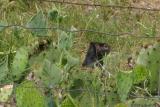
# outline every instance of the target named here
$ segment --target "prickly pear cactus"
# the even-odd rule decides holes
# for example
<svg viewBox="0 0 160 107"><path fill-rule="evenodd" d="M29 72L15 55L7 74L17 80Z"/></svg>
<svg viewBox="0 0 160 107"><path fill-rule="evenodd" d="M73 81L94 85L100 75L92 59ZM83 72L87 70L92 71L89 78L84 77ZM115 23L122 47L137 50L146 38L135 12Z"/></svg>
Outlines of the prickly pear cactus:
<svg viewBox="0 0 160 107"><path fill-rule="evenodd" d="M93 99L95 98L88 92L86 92L86 94L85 92L79 101L79 107L94 107L95 103Z"/></svg>
<svg viewBox="0 0 160 107"><path fill-rule="evenodd" d="M16 97L17 107L47 107L46 99L45 98L41 92L41 91L37 89L34 83L30 81L25 81L16 88Z"/></svg>
<svg viewBox="0 0 160 107"><path fill-rule="evenodd" d="M28 63L28 51L26 47L21 47L17 52L14 58L11 68L12 68L12 72L11 75L12 75L14 80L16 80L20 79L23 74L25 73L26 67Z"/></svg>
<svg viewBox="0 0 160 107"><path fill-rule="evenodd" d="M132 71L127 71L129 72L118 72L117 77L117 83L118 93L121 101L123 102L127 99L128 93L130 90L132 86L133 80L133 75Z"/></svg>
<svg viewBox="0 0 160 107"><path fill-rule="evenodd" d="M62 78L62 69L58 66L50 61L46 59L44 61L43 69L40 74L40 76L43 81L45 85L51 87L49 86L54 86L60 83L60 82Z"/></svg>
<svg viewBox="0 0 160 107"><path fill-rule="evenodd" d="M150 79L149 77L150 81L150 86L149 84L150 91L155 92L157 90L158 82L158 73L160 69L160 43L157 43L152 46L149 46L149 47L145 49L144 47L140 52L140 53L136 62L137 65L142 65L148 69L150 73Z"/></svg>
<svg viewBox="0 0 160 107"><path fill-rule="evenodd" d="M8 67L8 56L4 58L1 58L0 63L0 83L3 83L3 81L7 81L5 79L7 76L9 70Z"/></svg>
<svg viewBox="0 0 160 107"><path fill-rule="evenodd" d="M130 100L126 102L127 106L128 107L158 107L160 106L155 106L160 100L159 98L137 98Z"/></svg>
<svg viewBox="0 0 160 107"><path fill-rule="evenodd" d="M133 83L136 84L137 84L147 79L147 78L149 74L149 71L146 69L147 68L142 65L138 65L134 67L136 68L133 69L133 77L134 75L133 79Z"/></svg>
<svg viewBox="0 0 160 107"><path fill-rule="evenodd" d="M42 28L47 28L46 27L47 25L46 18L44 16L44 15L42 11L39 11L36 15L32 17L30 21L27 23L26 27L31 28L34 28L32 29L31 30L31 31L34 35L39 36L46 36L47 35L47 31L48 30ZM34 29L35 28L41 28L43 29Z"/></svg>

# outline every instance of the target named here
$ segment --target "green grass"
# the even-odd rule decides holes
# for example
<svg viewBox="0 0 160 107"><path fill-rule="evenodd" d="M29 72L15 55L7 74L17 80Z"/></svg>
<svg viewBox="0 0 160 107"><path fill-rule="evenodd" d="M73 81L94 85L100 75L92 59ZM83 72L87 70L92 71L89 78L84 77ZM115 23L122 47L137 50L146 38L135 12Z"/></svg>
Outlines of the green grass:
<svg viewBox="0 0 160 107"><path fill-rule="evenodd" d="M141 46L148 44L153 44L156 40L156 38L138 38L142 36L151 37L159 36L160 21L159 16L160 18L160 12L154 12L139 10L123 9L109 8L101 7L79 6L70 5L64 4L56 4L49 2L38 2L38 0L26 0L28 1L22 0L0 0L0 22L3 21L7 22L10 25L26 25L29 20L39 11L42 10L47 18L48 12L52 10L57 10L60 16L64 17L61 22L51 21L53 20L48 19L48 25L56 27L62 26L69 30L72 26L77 29L91 29L100 32L104 32L109 33L108 35L100 34L92 32L80 32L76 33L76 36L73 43L73 48L69 51L73 52L73 56L79 57L81 64L85 56L88 46L91 41L100 42L108 43L111 47L111 55L117 55L117 57L111 58L108 69L112 73L116 75L117 69L122 70L129 70L126 66L128 56L136 56L136 52L140 52ZM16 51L19 47L24 46L28 46L32 44L36 44L37 41L46 38L44 37L42 38L34 37L29 30L25 29L20 29L14 30L17 28L6 28L4 32L0 32L0 52ZM76 2L91 3L108 4L119 5L123 5L128 6L136 4L131 0L90 0L90 2L87 0L79 1L81 0L75 0ZM90 69L87 71L93 71L93 72L85 74L87 70L82 70L80 65L73 74L75 78L82 77L85 81L87 78L96 80L97 79L95 75L99 75L100 74L95 74L100 71L96 69L95 70ZM48 36L55 42L59 39L56 30L49 30ZM107 86L107 90L112 90L111 85L115 86L116 82L107 78L108 84L102 88L106 89ZM134 35L127 34L120 37L114 36L109 34L117 34L124 33L126 32L130 32ZM82 97L90 96L89 94L85 96L79 96ZM5 56L0 54L0 58ZM95 86L100 83L95 82ZM113 97L117 97L116 95L111 96ZM87 76L86 79L83 75ZM95 101L94 97L92 100ZM81 71L84 73L82 75ZM92 73L95 71L96 73ZM95 89L98 87L94 87ZM36 70L36 64L35 67ZM116 94L112 93L110 94Z"/></svg>
<svg viewBox="0 0 160 107"><path fill-rule="evenodd" d="M39 10L42 10L47 14L48 11L52 9L58 9L58 10L62 16L65 16L64 20L58 25L63 26L69 29L72 25L73 26L78 29L95 29L95 31L99 31L106 32L113 34L115 34L125 32L132 32L136 34L133 36L146 36L144 35L153 36L158 35L159 21L158 16L159 16L158 12L152 13L154 12L148 12L135 10L121 9L102 8L98 7L74 6L70 5L59 5L57 4L44 2L40 3L35 0L36 1L28 1L28 3L23 2L24 1L18 0L22 2L14 1L7 3L6 2L8 1L3 1L1 5L2 5L3 8L1 8L2 13L0 16L1 16L1 20L5 20L6 21L10 24L20 24L25 25L30 18ZM95 33L84 32L82 33L78 33L77 37L78 43L77 41L75 45L81 46L82 45L86 46L90 40L91 41L106 42L110 44L114 48L112 49L118 51L122 49L122 47L127 47L123 49L128 49L127 45L133 43L133 41L138 41L137 45L135 46L139 46L138 43L143 44L141 43L145 40L137 38L136 40L131 38L125 37L124 38L112 37L109 35L103 35ZM26 30L22 30L22 32L20 36L24 44L25 42L26 44L26 37L28 41L29 43L30 41L29 34ZM106 1L100 0L102 1L97 1L100 3L123 4L127 5L131 3L128 1L123 1L123 2L118 0L114 2L115 1ZM3 35L2 40L4 40L8 42L10 38L11 37L8 36L12 34L11 30L7 31L6 30L7 34L6 33L0 34ZM134 49L135 44L131 45ZM55 32L51 32L51 34L49 35L51 35ZM16 45L17 43L13 44ZM151 39L148 40L151 41ZM127 35L130 36L132 35Z"/></svg>

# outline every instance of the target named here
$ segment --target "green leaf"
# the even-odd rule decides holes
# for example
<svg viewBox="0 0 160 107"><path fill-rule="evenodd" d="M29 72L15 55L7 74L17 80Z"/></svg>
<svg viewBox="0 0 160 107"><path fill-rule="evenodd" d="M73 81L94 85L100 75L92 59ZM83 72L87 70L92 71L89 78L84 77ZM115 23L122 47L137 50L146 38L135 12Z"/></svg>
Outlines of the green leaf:
<svg viewBox="0 0 160 107"><path fill-rule="evenodd" d="M49 19L53 21L57 21L58 13L58 11L56 10L50 10L48 13L48 15Z"/></svg>
<svg viewBox="0 0 160 107"><path fill-rule="evenodd" d="M137 84L145 80L146 80L149 75L149 71L146 69L147 68L141 65L137 65L133 70L134 78L133 76L134 80L134 84Z"/></svg>
<svg viewBox="0 0 160 107"><path fill-rule="evenodd" d="M61 50L57 48L58 49L51 49L47 52L46 56L46 60L47 59L53 62L54 63L58 62L57 63L61 60L60 59L62 52Z"/></svg>
<svg viewBox="0 0 160 107"><path fill-rule="evenodd" d="M4 29L8 27L5 27L9 25L5 22L3 21L2 21L0 23L0 32L4 30Z"/></svg>
<svg viewBox="0 0 160 107"><path fill-rule="evenodd" d="M156 105L155 104L160 101L159 98L134 98L136 99L129 100L125 103L129 106L127 107L156 107ZM157 107L158 107L158 106L157 105Z"/></svg>
<svg viewBox="0 0 160 107"><path fill-rule="evenodd" d="M59 35L60 33L58 40L59 38L58 44L58 48L63 50L64 49L68 50L69 49L73 46L73 34L69 33L71 34L67 34L67 33L63 31L59 31Z"/></svg>
<svg viewBox="0 0 160 107"><path fill-rule="evenodd" d="M74 101L70 95L68 95L63 102L62 101L61 107L77 107Z"/></svg>
<svg viewBox="0 0 160 107"><path fill-rule="evenodd" d="M71 67L79 64L79 59L76 58L71 56L72 55L68 55L67 58L67 64L71 66Z"/></svg>
<svg viewBox="0 0 160 107"><path fill-rule="evenodd" d="M54 86L58 84L58 82L59 84L62 77L62 72L60 68L55 64L51 63L50 61L46 59L44 62L43 70L41 74L40 75L41 78L47 86Z"/></svg>
<svg viewBox="0 0 160 107"><path fill-rule="evenodd" d="M73 83L70 88L70 90L72 90L83 89L84 87L84 81L83 81L80 79L75 79L73 82ZM78 90L80 91L70 91L71 96L74 98L75 98L81 95L82 93L82 91Z"/></svg>
<svg viewBox="0 0 160 107"><path fill-rule="evenodd" d="M149 47L145 49L143 48L140 52L139 56L138 56L136 64L138 65L142 65L147 68L147 69L150 73L150 78L149 76L150 82L149 87L150 91L155 92L157 91L158 87L157 88L158 84L158 76L159 78L158 74L160 67L160 54L159 56L160 50L160 43L156 43L152 46L149 46Z"/></svg>
<svg viewBox="0 0 160 107"><path fill-rule="evenodd" d="M150 90L156 92L157 91L159 82L158 81L159 77L160 63L160 43L156 43L158 44L154 44L150 51L150 53L148 57L148 61L147 68L150 72L150 76L151 74L150 78L150 82L149 86Z"/></svg>
<svg viewBox="0 0 160 107"><path fill-rule="evenodd" d="M8 67L8 57L5 57L2 61L1 59L0 66L0 84L3 80L4 82L4 78L5 79L7 75L9 70Z"/></svg>
<svg viewBox="0 0 160 107"><path fill-rule="evenodd" d="M40 90L38 90L33 82L29 81L25 81L16 88L16 97L17 107L47 107L47 103L45 98Z"/></svg>
<svg viewBox="0 0 160 107"><path fill-rule="evenodd" d="M127 73L122 72L118 72L117 76L116 80L117 78L117 83L118 93L121 101L123 102L127 99L128 93L130 90L132 86L133 76L132 72L129 71L129 72L124 71Z"/></svg>
<svg viewBox="0 0 160 107"><path fill-rule="evenodd" d="M31 29L32 33L36 35L37 36L47 36L47 28L46 30L47 24L46 19L42 11L39 11L36 15L32 17L32 19L28 22L26 26Z"/></svg>
<svg viewBox="0 0 160 107"><path fill-rule="evenodd" d="M86 94L85 92L79 101L79 103L80 107L94 107L94 97L88 92L86 92Z"/></svg>
<svg viewBox="0 0 160 107"><path fill-rule="evenodd" d="M118 103L119 103L119 98L118 94L113 90L115 89L110 89L112 90L105 95L107 95L106 100L107 104L110 106L112 106Z"/></svg>
<svg viewBox="0 0 160 107"><path fill-rule="evenodd" d="M26 67L28 63L28 51L26 47L21 47L17 52L13 60L13 63L11 69L12 67L12 75L14 80L17 80L22 76L26 69Z"/></svg>
<svg viewBox="0 0 160 107"><path fill-rule="evenodd" d="M146 66L147 64L148 57L147 52L148 54L149 50L147 50L143 48L142 48L136 62L137 65L141 65Z"/></svg>
<svg viewBox="0 0 160 107"><path fill-rule="evenodd" d="M72 56L71 56L69 52L65 51L65 57L62 59L66 59L65 70L67 71L72 69L70 68L72 68L78 65L79 63L79 59ZM64 61L63 60L63 62L64 62Z"/></svg>

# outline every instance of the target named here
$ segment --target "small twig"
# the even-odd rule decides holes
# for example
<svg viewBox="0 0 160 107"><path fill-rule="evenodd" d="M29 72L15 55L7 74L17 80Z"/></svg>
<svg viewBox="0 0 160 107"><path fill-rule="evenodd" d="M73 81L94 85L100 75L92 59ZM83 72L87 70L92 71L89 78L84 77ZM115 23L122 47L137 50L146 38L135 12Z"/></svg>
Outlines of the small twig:
<svg viewBox="0 0 160 107"><path fill-rule="evenodd" d="M7 52L0 52L0 55L4 55L13 54L17 52L15 51L10 51L12 52L9 51Z"/></svg>
<svg viewBox="0 0 160 107"><path fill-rule="evenodd" d="M107 72L109 78L111 78L112 74L100 63L98 62L100 61L96 61L96 64L97 62L100 66L102 70L102 71Z"/></svg>
<svg viewBox="0 0 160 107"><path fill-rule="evenodd" d="M148 92L147 88L145 89L144 89L140 87L136 87L138 86L134 87L145 92L151 97L153 96Z"/></svg>

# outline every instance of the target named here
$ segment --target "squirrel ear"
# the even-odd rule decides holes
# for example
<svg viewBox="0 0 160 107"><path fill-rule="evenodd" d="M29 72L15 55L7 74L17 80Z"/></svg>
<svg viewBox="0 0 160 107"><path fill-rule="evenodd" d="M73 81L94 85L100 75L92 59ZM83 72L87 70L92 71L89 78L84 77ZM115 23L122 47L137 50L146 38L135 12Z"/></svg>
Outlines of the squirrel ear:
<svg viewBox="0 0 160 107"><path fill-rule="evenodd" d="M101 46L99 44L95 44L95 47L97 52L101 51Z"/></svg>

